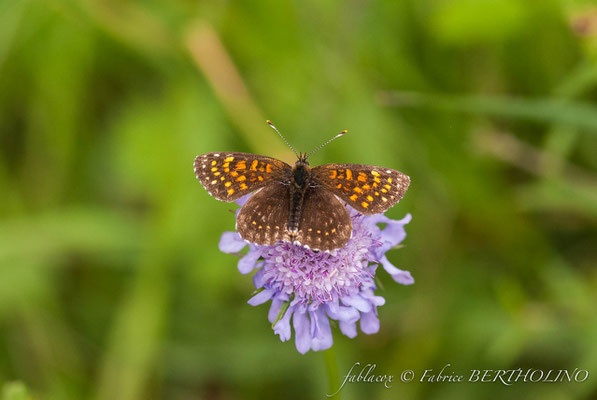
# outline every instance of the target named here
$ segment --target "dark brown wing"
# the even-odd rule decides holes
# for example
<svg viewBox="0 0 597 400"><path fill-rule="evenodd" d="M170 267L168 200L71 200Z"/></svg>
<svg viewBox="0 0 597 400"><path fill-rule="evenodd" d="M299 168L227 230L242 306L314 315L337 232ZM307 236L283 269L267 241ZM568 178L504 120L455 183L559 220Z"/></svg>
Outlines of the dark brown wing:
<svg viewBox="0 0 597 400"><path fill-rule="evenodd" d="M290 199L287 186L280 183L270 183L270 184L251 196L241 209L237 217L236 229L242 238L247 241L261 245L271 245L282 240L289 241L289 237L286 233L286 227L289 219L290 207Z"/></svg>
<svg viewBox="0 0 597 400"><path fill-rule="evenodd" d="M279 241L294 242L308 247L314 250L329 251L343 246L350 239L352 232L352 225L350 217L344 205L331 193L320 187L312 187L307 189L303 203L298 235L292 239L286 230L290 212L290 200L289 187L280 183L273 183L251 196L241 209L237 217L236 229L244 240L261 245L272 245Z"/></svg>
<svg viewBox="0 0 597 400"><path fill-rule="evenodd" d="M342 247L348 242L351 237L352 231L352 224L350 216L345 206L330 192L321 187L309 187L305 194L298 234L295 240L301 244L315 250L328 251Z"/></svg>
<svg viewBox="0 0 597 400"><path fill-rule="evenodd" d="M291 172L291 167L282 161L269 157L247 153L231 152L224 152L220 153L209 153L197 156L194 161L194 169L196 176L208 192L217 199L228 202L233 201L264 186L269 183L278 180L283 180Z"/></svg>
<svg viewBox="0 0 597 400"><path fill-rule="evenodd" d="M311 169L315 181L339 197L362 214L370 215L384 212L398 202L404 195L410 183L410 177L396 170L376 166L353 164L324 164Z"/></svg>

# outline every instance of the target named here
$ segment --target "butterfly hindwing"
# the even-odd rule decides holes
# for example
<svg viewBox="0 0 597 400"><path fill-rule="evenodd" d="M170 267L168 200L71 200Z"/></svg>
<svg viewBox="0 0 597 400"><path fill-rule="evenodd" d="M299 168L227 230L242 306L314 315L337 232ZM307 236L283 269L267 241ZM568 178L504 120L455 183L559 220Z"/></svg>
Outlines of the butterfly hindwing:
<svg viewBox="0 0 597 400"><path fill-rule="evenodd" d="M237 216L236 228L241 237L249 242L261 245L271 245L281 240L289 241L285 231L289 219L290 207L290 198L288 192L288 186L274 181L250 197L240 210Z"/></svg>
<svg viewBox="0 0 597 400"><path fill-rule="evenodd" d="M346 208L333 194L322 187L311 187L306 190L302 208L301 217L298 234L295 240L301 244L315 250L328 251L342 247L348 242L351 237L352 231L352 224L350 216Z"/></svg>
<svg viewBox="0 0 597 400"><path fill-rule="evenodd" d="M370 215L384 212L398 202L404 195L410 183L410 177L396 170L375 166L355 164L325 164L313 168L312 171L314 180L325 188L339 197L362 214Z"/></svg>
<svg viewBox="0 0 597 400"><path fill-rule="evenodd" d="M280 180L290 173L291 167L282 161L269 157L247 153L231 152L222 152L220 153L209 153L197 156L194 161L194 169L196 176L208 192L217 199L228 202L233 201L266 185L275 180Z"/></svg>

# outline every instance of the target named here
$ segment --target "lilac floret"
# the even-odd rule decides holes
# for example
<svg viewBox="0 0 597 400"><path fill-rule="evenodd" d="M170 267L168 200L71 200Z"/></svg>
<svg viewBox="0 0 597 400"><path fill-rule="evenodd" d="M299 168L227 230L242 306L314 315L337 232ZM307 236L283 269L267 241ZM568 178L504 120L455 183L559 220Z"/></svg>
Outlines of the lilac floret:
<svg viewBox="0 0 597 400"><path fill-rule="evenodd" d="M385 255L387 251L397 246L407 236L404 227L411 219L410 213L400 220L393 220L382 214L366 216L347 206L354 226L352 237L346 245L332 252L315 252L304 247L284 242L268 246L261 246L245 242L237 232L224 232L218 245L221 251L227 253L238 253L248 245L248 252L239 260L238 269L243 275L257 270L252 279L258 292L248 301L250 305L256 306L271 301L268 318L273 325L274 332L283 341L290 340L294 328L296 349L301 353L324 350L332 346L333 342L330 319L337 321L341 332L351 338L357 336L357 322L363 334L375 334L381 329L376 309L385 303L385 299L374 294L376 287L374 279L378 264L398 283L408 285L415 283L411 273L393 266ZM378 224L386 224L381 229Z"/></svg>

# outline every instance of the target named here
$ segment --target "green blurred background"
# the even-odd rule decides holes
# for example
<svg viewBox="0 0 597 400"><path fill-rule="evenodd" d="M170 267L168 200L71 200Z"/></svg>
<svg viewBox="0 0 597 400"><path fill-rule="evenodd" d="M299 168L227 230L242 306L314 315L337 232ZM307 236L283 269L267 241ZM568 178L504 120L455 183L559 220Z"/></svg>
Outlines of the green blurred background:
<svg viewBox="0 0 597 400"><path fill-rule="evenodd" d="M518 383L510 387L497 383L399 383L388 389L379 384L347 384L341 393L344 399L597 399L597 59L597 7L592 0L420 0L321 2L232 1L0 0L0 386L3 399L323 399L329 391L322 353L298 354L293 341L282 344L267 321L268 306L252 307L246 304L253 290L251 278L237 273L237 257L218 252L219 234L234 227L233 205L216 202L195 179L191 162L197 154L214 151L249 151L293 162L293 155L264 121L271 118L297 150L308 151L345 128L351 132L314 156L311 163L342 162L379 164L410 174L413 182L403 201L386 214L395 219L412 212L405 247L389 253L393 264L411 271L417 283L407 288L396 284L382 270L379 274L387 304L380 308L381 332L350 339L333 330L339 374L344 375L355 362L377 364L376 372L398 376L404 370L440 369L450 362L452 372L467 375L471 369L588 369L590 376L584 383Z"/></svg>

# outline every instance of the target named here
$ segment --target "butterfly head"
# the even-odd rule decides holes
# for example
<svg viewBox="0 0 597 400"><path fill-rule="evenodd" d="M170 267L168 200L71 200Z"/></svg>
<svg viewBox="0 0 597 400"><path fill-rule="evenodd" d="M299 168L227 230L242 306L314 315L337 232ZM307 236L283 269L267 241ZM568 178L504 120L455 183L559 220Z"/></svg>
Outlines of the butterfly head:
<svg viewBox="0 0 597 400"><path fill-rule="evenodd" d="M292 180L294 184L298 187L303 187L309 181L310 177L310 170L309 164L306 160L307 154L303 153L299 153L298 159L295 164L292 170Z"/></svg>
<svg viewBox="0 0 597 400"><path fill-rule="evenodd" d="M308 154L304 153L299 153L297 161L295 165L299 165L300 164L305 165L309 165L309 163L307 161Z"/></svg>
<svg viewBox="0 0 597 400"><path fill-rule="evenodd" d="M293 147L289 143L286 139L278 130L270 120L265 121L274 129L283 140L290 148L294 152L298 159L296 165L302 164L303 165L308 165L307 158L328 144L332 141L342 136L348 132L347 130L342 131L337 135L321 145L319 147L307 154L305 153L297 153Z"/></svg>

